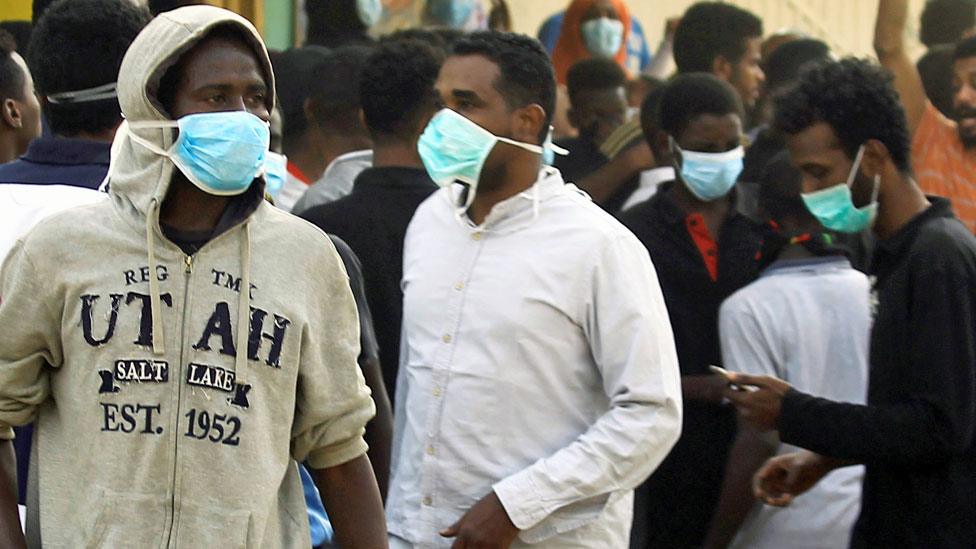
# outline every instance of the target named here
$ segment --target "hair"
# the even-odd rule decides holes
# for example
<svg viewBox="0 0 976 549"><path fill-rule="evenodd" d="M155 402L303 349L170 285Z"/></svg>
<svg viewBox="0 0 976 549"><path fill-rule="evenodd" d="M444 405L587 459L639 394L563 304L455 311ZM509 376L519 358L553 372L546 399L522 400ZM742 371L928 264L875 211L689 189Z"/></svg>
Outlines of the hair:
<svg viewBox="0 0 976 549"><path fill-rule="evenodd" d="M956 44L953 49L952 60L954 62L961 59L964 59L976 56L976 36L964 39Z"/></svg>
<svg viewBox="0 0 976 549"><path fill-rule="evenodd" d="M923 9L920 19L920 27L919 38L928 48L941 44L951 44L959 41L962 37L964 32L976 26L976 0L928 0Z"/></svg>
<svg viewBox="0 0 976 549"><path fill-rule="evenodd" d="M814 39L796 39L781 45L770 54L765 64L764 69L767 89L774 90L785 87L796 81L800 73L808 64L826 61L830 59L830 48L825 42Z"/></svg>
<svg viewBox="0 0 976 549"><path fill-rule="evenodd" d="M329 52L315 67L312 72L323 77L311 78L309 91L310 109L315 123L324 130L337 132L362 131L362 125L359 118L359 112L362 107L358 84L367 61L374 48L370 46L355 45L338 48Z"/></svg>
<svg viewBox="0 0 976 549"><path fill-rule="evenodd" d="M955 47L950 44L934 46L917 61L916 66L922 81L926 95L935 107L948 117L952 118L953 108L953 56Z"/></svg>
<svg viewBox="0 0 976 549"><path fill-rule="evenodd" d="M726 82L708 73L692 73L676 76L663 90L658 110L661 129L676 139L680 136L693 120L702 115L722 116L732 114L743 117L743 109L741 100L735 90Z"/></svg>
<svg viewBox="0 0 976 549"><path fill-rule="evenodd" d="M758 197L760 207L772 220L781 220L785 218L808 219L810 215L800 195L802 191L802 173L792 163L788 152L782 150L767 161L760 171L758 179L759 189Z"/></svg>
<svg viewBox="0 0 976 549"><path fill-rule="evenodd" d="M14 60L13 55L16 50L16 45L13 37L6 31L0 29L0 100L12 99L23 100L23 89L25 81L25 75L22 68Z"/></svg>
<svg viewBox="0 0 976 549"><path fill-rule="evenodd" d="M482 55L497 65L501 73L494 86L504 98L509 108L513 110L533 104L539 105L545 111L545 120L538 137L539 144L543 142L548 134L556 103L556 85L553 67L544 48L536 39L520 34L496 31L478 31L460 39L454 44L453 56Z"/></svg>
<svg viewBox="0 0 976 549"><path fill-rule="evenodd" d="M715 58L721 56L731 63L737 63L745 54L747 47L747 40L761 37L763 33L762 20L750 12L729 4L717 2L700 2L691 6L684 14L674 36L674 58L680 73L697 72L711 72Z"/></svg>
<svg viewBox="0 0 976 549"><path fill-rule="evenodd" d="M409 28L407 29L401 29L385 35L379 39L379 44L398 43L403 41L412 40L422 42L440 51L444 57L449 54L449 47L444 37L440 34L432 29L426 28Z"/></svg>
<svg viewBox="0 0 976 549"><path fill-rule="evenodd" d="M426 116L436 110L439 100L435 85L443 58L431 46L416 40L403 40L383 43L368 59L360 77L360 97L366 126L373 134L388 134L404 137L417 135Z"/></svg>
<svg viewBox="0 0 976 549"><path fill-rule="evenodd" d="M910 138L905 114L889 73L879 66L865 60L848 58L811 67L802 74L796 86L775 99L776 110L774 125L785 135L795 135L818 123L825 123L831 127L848 157L853 159L861 145L870 139L876 139L885 145L895 165L903 172L910 172Z"/></svg>
<svg viewBox="0 0 976 549"><path fill-rule="evenodd" d="M150 19L148 11L129 0L58 0L47 9L34 28L28 54L28 62L39 94L47 95L90 88L116 82L122 60L129 46ZM43 110L53 133L70 137L83 132L96 133L115 128L122 119L118 99L112 98L98 101L76 104L58 105L43 101Z"/></svg>
<svg viewBox="0 0 976 549"><path fill-rule="evenodd" d="M174 64L167 69L160 79L157 94L157 99L168 115L172 116L174 103L176 99L176 94L183 74L184 62L190 52L195 50L203 44L211 40L220 39L239 43L244 46L250 51L255 51L249 38L242 29L232 23L222 23L212 27L190 47L179 55ZM264 75L266 79L268 75Z"/></svg>
<svg viewBox="0 0 976 549"><path fill-rule="evenodd" d="M567 74L567 88L571 103L575 105L579 94L583 92L609 90L625 86L627 82L627 77L623 70L614 60L594 57L578 61L570 69Z"/></svg>
<svg viewBox="0 0 976 549"><path fill-rule="evenodd" d="M30 21L18 20L16 21L0 21L0 28L10 34L14 40L16 53L26 56L27 49L29 44L33 26Z"/></svg>
<svg viewBox="0 0 976 549"><path fill-rule="evenodd" d="M148 0L148 9L153 16L185 6L206 3L202 0Z"/></svg>
<svg viewBox="0 0 976 549"><path fill-rule="evenodd" d="M667 86L663 86L655 89L646 96L641 105L640 110L640 121L642 132L646 141L651 145L653 151L653 141L657 132L661 130L660 113L660 104Z"/></svg>
<svg viewBox="0 0 976 549"><path fill-rule="evenodd" d="M356 0L305 0L305 9L307 17L306 32L306 45L318 45L330 48L336 48L347 45L373 42L367 34L367 28L360 18L356 6Z"/></svg>
<svg viewBox="0 0 976 549"><path fill-rule="evenodd" d="M283 144L287 147L296 142L306 131L308 127L304 105L315 85L314 80L321 79L323 75L315 71L316 67L327 58L329 50L319 46L306 46L301 48L294 48L272 55L271 59L275 76L277 104L282 115L282 132Z"/></svg>

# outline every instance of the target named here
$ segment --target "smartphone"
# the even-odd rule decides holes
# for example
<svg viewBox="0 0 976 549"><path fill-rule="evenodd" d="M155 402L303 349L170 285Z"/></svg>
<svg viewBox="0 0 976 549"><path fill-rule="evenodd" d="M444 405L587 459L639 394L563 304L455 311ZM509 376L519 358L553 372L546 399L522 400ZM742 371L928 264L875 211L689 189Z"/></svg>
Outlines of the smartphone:
<svg viewBox="0 0 976 549"><path fill-rule="evenodd" d="M723 368L715 365L710 365L709 368L712 372L721 376L726 379L729 383L730 388L736 391L742 391L747 390L746 388L733 382L731 379L731 373Z"/></svg>

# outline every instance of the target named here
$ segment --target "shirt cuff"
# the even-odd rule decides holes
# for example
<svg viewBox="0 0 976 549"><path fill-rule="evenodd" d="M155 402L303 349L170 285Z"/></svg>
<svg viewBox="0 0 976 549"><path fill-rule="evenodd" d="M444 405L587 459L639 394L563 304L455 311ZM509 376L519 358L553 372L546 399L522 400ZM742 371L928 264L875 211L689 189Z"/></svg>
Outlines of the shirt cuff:
<svg viewBox="0 0 976 549"><path fill-rule="evenodd" d="M781 402L780 413L777 422L777 428L779 433L779 437L782 442L791 443L795 440L794 436L796 435L798 430L802 430L802 418L801 409L803 405L813 398L812 396L792 388L790 388L784 396Z"/></svg>
<svg viewBox="0 0 976 549"><path fill-rule="evenodd" d="M534 483L529 475L529 470L526 469L509 476L493 485L493 489L513 524L520 530L527 530L542 522L550 513L544 506Z"/></svg>
<svg viewBox="0 0 976 549"><path fill-rule="evenodd" d="M362 437L358 436L351 439L341 444L329 446L321 449L311 451L307 456L305 462L313 469L325 469L341 465L353 460L367 453L368 446Z"/></svg>
<svg viewBox="0 0 976 549"><path fill-rule="evenodd" d="M0 440L15 440L15 435L13 427L6 425L0 424Z"/></svg>

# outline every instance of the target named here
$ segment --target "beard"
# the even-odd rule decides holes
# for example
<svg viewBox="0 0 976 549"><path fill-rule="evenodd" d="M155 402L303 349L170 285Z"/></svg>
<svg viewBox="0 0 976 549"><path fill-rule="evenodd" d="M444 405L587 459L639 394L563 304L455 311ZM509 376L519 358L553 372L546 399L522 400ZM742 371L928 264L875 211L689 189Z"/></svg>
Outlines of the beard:
<svg viewBox="0 0 976 549"><path fill-rule="evenodd" d="M954 118L957 124L957 130L961 141L965 148L969 149L976 148L976 125L970 126L964 123L966 120L976 120L976 108L970 107L959 107L955 109Z"/></svg>

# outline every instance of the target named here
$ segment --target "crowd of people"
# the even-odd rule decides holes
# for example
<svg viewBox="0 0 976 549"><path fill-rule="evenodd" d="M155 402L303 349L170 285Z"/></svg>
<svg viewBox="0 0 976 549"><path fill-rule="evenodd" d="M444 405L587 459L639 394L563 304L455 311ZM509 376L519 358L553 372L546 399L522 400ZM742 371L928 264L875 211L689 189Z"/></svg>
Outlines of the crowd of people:
<svg viewBox="0 0 976 549"><path fill-rule="evenodd" d="M571 0L531 37L511 32L512 14L504 1L427 0L419 27L378 34L380 0L306 0L306 45L270 53L253 24L233 12L187 0L34 0L32 24L0 31L0 470L0 547L685 548L970 547L976 539L976 7L975 0L928 0L920 22L926 56L913 63L906 42L909 0L880 0L873 29L877 61L843 56L800 30L767 33L759 16L731 3L700 1L668 21L664 40L655 49L623 0Z"/></svg>

